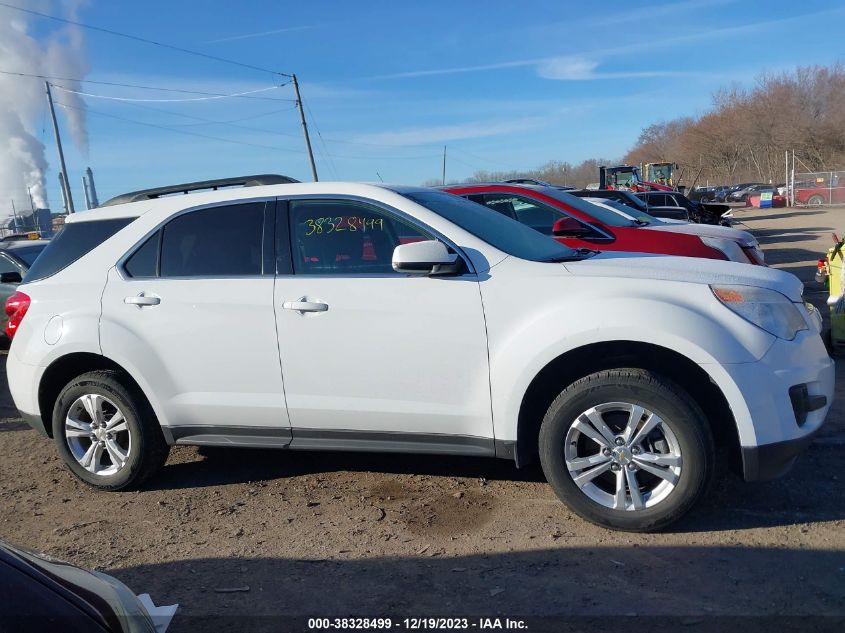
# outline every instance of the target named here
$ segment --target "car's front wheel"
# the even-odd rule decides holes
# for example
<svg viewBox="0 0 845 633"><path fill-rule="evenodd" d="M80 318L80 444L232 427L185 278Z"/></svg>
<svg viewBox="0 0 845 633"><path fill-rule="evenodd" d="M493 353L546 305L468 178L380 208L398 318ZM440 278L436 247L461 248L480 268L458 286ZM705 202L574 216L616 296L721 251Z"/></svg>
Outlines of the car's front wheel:
<svg viewBox="0 0 845 633"><path fill-rule="evenodd" d="M134 384L119 371L94 371L79 376L64 387L54 406L52 426L54 439L59 453L71 471L81 480L97 489L115 491L136 487L160 468L166 460L169 450L157 421L147 401Z"/></svg>
<svg viewBox="0 0 845 633"><path fill-rule="evenodd" d="M540 460L547 479L561 500L583 518L605 527L629 531L654 531L665 527L681 518L703 495L712 477L715 455L713 438L703 413L687 394L675 384L652 372L639 369L618 369L598 372L582 378L565 389L550 406L542 423L539 439Z"/></svg>

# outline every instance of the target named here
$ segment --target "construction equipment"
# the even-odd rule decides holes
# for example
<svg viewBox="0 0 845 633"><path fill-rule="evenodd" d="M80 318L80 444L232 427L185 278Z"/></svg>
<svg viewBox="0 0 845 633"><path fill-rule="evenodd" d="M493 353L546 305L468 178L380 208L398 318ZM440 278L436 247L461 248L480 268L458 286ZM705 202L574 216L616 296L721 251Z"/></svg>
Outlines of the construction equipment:
<svg viewBox="0 0 845 633"><path fill-rule="evenodd" d="M599 189L617 189L628 190L636 192L653 191L673 191L676 189L672 186L642 179L640 167L636 166L622 165L610 167L604 166L599 167Z"/></svg>
<svg viewBox="0 0 845 633"><path fill-rule="evenodd" d="M679 167L677 163L669 162L657 162L653 163L645 163L643 167L643 172L645 176L645 181L675 187L679 184L680 176L678 173Z"/></svg>

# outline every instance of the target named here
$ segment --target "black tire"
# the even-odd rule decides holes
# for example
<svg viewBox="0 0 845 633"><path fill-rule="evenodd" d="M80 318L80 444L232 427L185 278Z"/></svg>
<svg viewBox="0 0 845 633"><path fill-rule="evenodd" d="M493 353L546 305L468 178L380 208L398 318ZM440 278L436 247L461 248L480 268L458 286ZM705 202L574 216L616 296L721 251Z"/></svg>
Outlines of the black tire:
<svg viewBox="0 0 845 633"><path fill-rule="evenodd" d="M60 394L54 407L52 420L53 436L60 455L68 467L79 479L98 490L117 491L136 488L159 470L166 460L169 450L156 417L144 395L122 372L112 370L91 371L79 376L66 385ZM131 444L124 465L113 474L94 474L81 465L72 452L66 432L65 421L71 407L78 399L87 394L103 396L113 403L123 414Z"/></svg>
<svg viewBox="0 0 845 633"><path fill-rule="evenodd" d="M807 202L808 206L821 206L824 204L824 200L821 196L817 195L812 195Z"/></svg>
<svg viewBox="0 0 845 633"><path fill-rule="evenodd" d="M600 526L623 531L644 532L660 530L683 517L704 495L714 477L715 451L713 437L703 412L685 391L664 377L647 370L626 368L601 371L582 378L565 389L552 403L543 420L539 436L540 461L545 475L558 497L579 516ZM627 403L640 406L660 416L673 433L683 460L677 482L665 498L654 506L632 511L607 507L587 495L575 482L568 469L564 452L568 432L582 413L602 403Z"/></svg>

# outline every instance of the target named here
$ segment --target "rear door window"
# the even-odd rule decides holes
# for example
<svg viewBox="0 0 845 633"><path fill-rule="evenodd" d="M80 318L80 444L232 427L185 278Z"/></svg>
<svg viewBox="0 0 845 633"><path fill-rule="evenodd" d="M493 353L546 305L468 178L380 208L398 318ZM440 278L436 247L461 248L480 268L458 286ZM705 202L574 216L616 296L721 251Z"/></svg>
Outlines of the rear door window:
<svg viewBox="0 0 845 633"><path fill-rule="evenodd" d="M215 207L189 212L170 221L164 228L161 242L159 271L161 277L232 277L257 276L262 274L264 241L263 236L265 202L258 202Z"/></svg>
<svg viewBox="0 0 845 633"><path fill-rule="evenodd" d="M34 262L24 278L24 282L31 282L46 278L62 270L88 253L111 237L137 218L119 218L114 219L74 222L66 224L62 230L54 237Z"/></svg>
<svg viewBox="0 0 845 633"><path fill-rule="evenodd" d="M147 239L141 247L136 250L123 266L128 275L134 278L143 277L156 277L158 274L158 260L161 231L159 230Z"/></svg>

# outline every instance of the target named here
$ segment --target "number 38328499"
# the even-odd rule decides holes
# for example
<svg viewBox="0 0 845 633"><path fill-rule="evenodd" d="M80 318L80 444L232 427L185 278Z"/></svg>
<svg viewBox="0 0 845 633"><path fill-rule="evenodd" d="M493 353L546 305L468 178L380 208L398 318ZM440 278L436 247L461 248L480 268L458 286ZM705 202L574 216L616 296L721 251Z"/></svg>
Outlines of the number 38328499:
<svg viewBox="0 0 845 633"><path fill-rule="evenodd" d="M307 237L319 235L327 235L335 232L346 231L354 232L359 231L365 231L384 230L384 219L380 217L367 217L340 216L336 217L328 217L308 218L304 222L307 228L305 235Z"/></svg>

